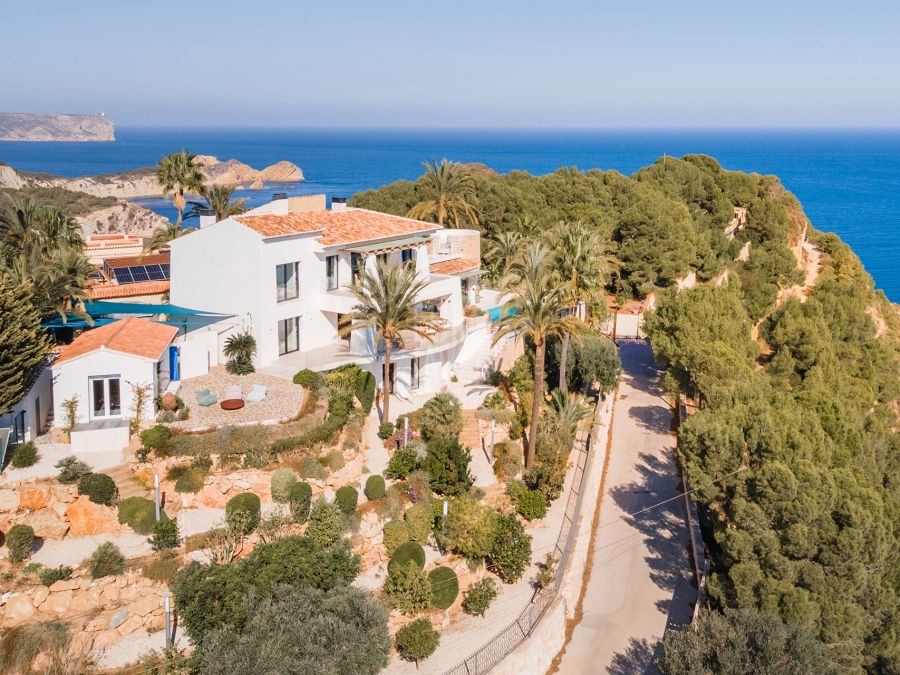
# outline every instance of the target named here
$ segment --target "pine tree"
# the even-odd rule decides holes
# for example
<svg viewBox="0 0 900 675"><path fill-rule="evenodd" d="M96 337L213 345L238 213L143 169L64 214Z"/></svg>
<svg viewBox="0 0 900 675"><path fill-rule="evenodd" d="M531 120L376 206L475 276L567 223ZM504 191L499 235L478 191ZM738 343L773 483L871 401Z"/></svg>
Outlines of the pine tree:
<svg viewBox="0 0 900 675"><path fill-rule="evenodd" d="M31 286L15 284L5 275L0 281L0 414L6 413L26 394L31 376L44 361L49 351L50 341L44 330L40 326L40 316L30 302Z"/></svg>

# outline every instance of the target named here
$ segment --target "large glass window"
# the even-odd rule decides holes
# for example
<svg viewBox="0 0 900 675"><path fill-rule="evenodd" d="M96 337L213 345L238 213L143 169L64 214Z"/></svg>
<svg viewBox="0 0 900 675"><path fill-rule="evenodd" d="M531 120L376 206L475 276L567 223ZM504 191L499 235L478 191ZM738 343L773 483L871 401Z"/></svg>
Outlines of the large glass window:
<svg viewBox="0 0 900 675"><path fill-rule="evenodd" d="M276 266L277 301L282 301L296 299L299 295L299 286L298 271L299 263L295 262Z"/></svg>
<svg viewBox="0 0 900 675"><path fill-rule="evenodd" d="M406 264L414 260L414 253L413 249L403 249L401 252L402 263Z"/></svg>
<svg viewBox="0 0 900 675"><path fill-rule="evenodd" d="M91 378L91 414L92 418L115 417L121 416L121 400L120 377L113 377Z"/></svg>
<svg viewBox="0 0 900 675"><path fill-rule="evenodd" d="M351 283L355 284L362 269L364 264L364 262L361 254L353 252L351 254L351 272L352 274Z"/></svg>
<svg viewBox="0 0 900 675"><path fill-rule="evenodd" d="M376 261L379 265L383 265L387 264L388 260L388 254L386 253L379 253L376 257Z"/></svg>
<svg viewBox="0 0 900 675"><path fill-rule="evenodd" d="M326 256L326 286L328 291L332 291L337 289L339 284L338 275L338 266L339 260L337 255Z"/></svg>
<svg viewBox="0 0 900 675"><path fill-rule="evenodd" d="M299 349L298 330L298 317L282 320L278 322L279 355L283 355L287 353L294 352Z"/></svg>
<svg viewBox="0 0 900 675"><path fill-rule="evenodd" d="M411 374L411 382L410 387L414 390L419 388L420 384L420 358L412 358L410 362Z"/></svg>

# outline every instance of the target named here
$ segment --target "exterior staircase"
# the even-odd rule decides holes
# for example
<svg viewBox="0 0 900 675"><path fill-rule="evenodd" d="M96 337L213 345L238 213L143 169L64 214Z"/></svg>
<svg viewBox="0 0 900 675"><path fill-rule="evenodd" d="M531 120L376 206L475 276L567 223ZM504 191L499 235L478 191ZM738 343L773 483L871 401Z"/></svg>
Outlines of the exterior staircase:
<svg viewBox="0 0 900 675"><path fill-rule="evenodd" d="M118 497L120 500L135 496L147 498L152 496L149 490L141 485L135 478L129 464L122 464L103 471L103 472L114 480L118 489Z"/></svg>

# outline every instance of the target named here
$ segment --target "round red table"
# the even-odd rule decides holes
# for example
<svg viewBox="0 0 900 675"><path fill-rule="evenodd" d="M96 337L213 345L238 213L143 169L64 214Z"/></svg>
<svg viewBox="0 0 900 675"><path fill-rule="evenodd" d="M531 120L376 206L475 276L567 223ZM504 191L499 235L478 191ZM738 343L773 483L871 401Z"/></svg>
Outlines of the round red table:
<svg viewBox="0 0 900 675"><path fill-rule="evenodd" d="M226 410L237 410L243 408L245 403L243 399L227 399L220 402L221 409Z"/></svg>

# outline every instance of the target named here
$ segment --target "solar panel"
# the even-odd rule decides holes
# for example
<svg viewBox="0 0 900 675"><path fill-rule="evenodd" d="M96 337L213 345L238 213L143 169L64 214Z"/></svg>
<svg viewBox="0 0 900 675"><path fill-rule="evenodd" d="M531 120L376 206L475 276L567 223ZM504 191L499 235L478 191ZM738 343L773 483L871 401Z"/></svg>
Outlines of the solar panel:
<svg viewBox="0 0 900 675"><path fill-rule="evenodd" d="M134 283L134 279L131 273L130 268L116 268L115 271L115 275L116 281L120 284Z"/></svg>
<svg viewBox="0 0 900 675"><path fill-rule="evenodd" d="M144 266L139 267L136 266L127 268L130 270L135 282L144 281L148 281L150 278L146 267Z"/></svg>
<svg viewBox="0 0 900 675"><path fill-rule="evenodd" d="M125 284L134 283L151 280L168 280L170 277L170 264L149 264L147 265L122 267L114 269L116 281L120 284Z"/></svg>

